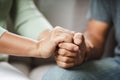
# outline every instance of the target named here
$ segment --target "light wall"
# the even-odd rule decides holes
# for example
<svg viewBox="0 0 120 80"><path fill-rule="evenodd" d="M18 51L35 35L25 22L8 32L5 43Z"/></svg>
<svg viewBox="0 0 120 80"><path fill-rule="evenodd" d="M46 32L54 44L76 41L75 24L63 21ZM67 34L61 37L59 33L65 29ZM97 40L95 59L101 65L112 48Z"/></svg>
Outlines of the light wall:
<svg viewBox="0 0 120 80"><path fill-rule="evenodd" d="M38 1L37 3L39 10L43 13L53 26L61 26L68 29L76 31L80 31L79 32L84 30L86 26L87 20L86 21L86 16L88 8L89 0L35 0Z"/></svg>

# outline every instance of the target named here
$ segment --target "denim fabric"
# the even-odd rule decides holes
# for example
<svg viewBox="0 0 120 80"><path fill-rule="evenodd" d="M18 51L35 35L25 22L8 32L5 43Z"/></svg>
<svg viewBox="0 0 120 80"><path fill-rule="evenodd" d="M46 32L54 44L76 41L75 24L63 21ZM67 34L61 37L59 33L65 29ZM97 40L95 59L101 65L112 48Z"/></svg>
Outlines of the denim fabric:
<svg viewBox="0 0 120 80"><path fill-rule="evenodd" d="M47 71L45 75L43 76L42 80L120 80L120 58L118 57L114 57L116 58L106 58L99 60L88 62L85 63L79 66L72 68L68 69L64 69L57 66L54 67Z"/></svg>

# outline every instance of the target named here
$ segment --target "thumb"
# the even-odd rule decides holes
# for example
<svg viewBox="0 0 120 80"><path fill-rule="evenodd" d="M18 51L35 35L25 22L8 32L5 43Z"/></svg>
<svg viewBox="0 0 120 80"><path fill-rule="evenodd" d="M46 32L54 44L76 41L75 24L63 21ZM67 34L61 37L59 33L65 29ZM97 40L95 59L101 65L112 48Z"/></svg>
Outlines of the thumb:
<svg viewBox="0 0 120 80"><path fill-rule="evenodd" d="M84 37L82 33L75 33L74 37L73 38L74 44L81 46L82 44L83 42L84 44Z"/></svg>

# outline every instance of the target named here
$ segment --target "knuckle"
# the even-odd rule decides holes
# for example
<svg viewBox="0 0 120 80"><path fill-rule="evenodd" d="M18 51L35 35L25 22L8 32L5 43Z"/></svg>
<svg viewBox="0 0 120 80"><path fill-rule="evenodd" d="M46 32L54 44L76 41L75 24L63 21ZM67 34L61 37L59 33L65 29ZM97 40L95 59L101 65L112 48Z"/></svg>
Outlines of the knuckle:
<svg viewBox="0 0 120 80"><path fill-rule="evenodd" d="M53 33L58 34L58 32L61 30L57 27L56 26L53 30Z"/></svg>
<svg viewBox="0 0 120 80"><path fill-rule="evenodd" d="M63 63L62 61L62 63L58 61L56 61L58 66L62 67L63 68L67 68L67 63Z"/></svg>
<svg viewBox="0 0 120 80"><path fill-rule="evenodd" d="M67 63L63 63L62 67L66 68L67 67Z"/></svg>
<svg viewBox="0 0 120 80"><path fill-rule="evenodd" d="M54 34L52 35L59 35L59 33L57 29L54 29L52 33Z"/></svg>
<svg viewBox="0 0 120 80"><path fill-rule="evenodd" d="M62 66L59 61L56 61L56 62L58 66Z"/></svg>
<svg viewBox="0 0 120 80"><path fill-rule="evenodd" d="M69 50L73 50L74 48L75 47L71 45L69 46L68 47Z"/></svg>
<svg viewBox="0 0 120 80"><path fill-rule="evenodd" d="M83 39L81 38L83 38L83 34L81 33L76 33L76 37Z"/></svg>
<svg viewBox="0 0 120 80"><path fill-rule="evenodd" d="M74 57L78 56L78 52L73 52L72 57Z"/></svg>
<svg viewBox="0 0 120 80"><path fill-rule="evenodd" d="M72 36L66 35L64 37L67 43L68 42L72 42L73 38L72 40Z"/></svg>
<svg viewBox="0 0 120 80"><path fill-rule="evenodd" d="M63 29L64 28L58 26L53 29L56 31L62 31Z"/></svg>
<svg viewBox="0 0 120 80"><path fill-rule="evenodd" d="M63 47L63 43L59 43L58 46L60 48L62 48ZM62 49L58 49L60 50Z"/></svg>
<svg viewBox="0 0 120 80"><path fill-rule="evenodd" d="M62 49L61 48L60 52L64 57L66 54L66 50Z"/></svg>
<svg viewBox="0 0 120 80"><path fill-rule="evenodd" d="M69 62L69 59L68 58L64 58L64 62Z"/></svg>
<svg viewBox="0 0 120 80"><path fill-rule="evenodd" d="M61 29L61 27L60 26L56 26L55 29Z"/></svg>
<svg viewBox="0 0 120 80"><path fill-rule="evenodd" d="M84 34L80 33L76 33L77 36L82 36Z"/></svg>
<svg viewBox="0 0 120 80"><path fill-rule="evenodd" d="M64 53L62 53L63 56L67 56L66 55L65 51Z"/></svg>

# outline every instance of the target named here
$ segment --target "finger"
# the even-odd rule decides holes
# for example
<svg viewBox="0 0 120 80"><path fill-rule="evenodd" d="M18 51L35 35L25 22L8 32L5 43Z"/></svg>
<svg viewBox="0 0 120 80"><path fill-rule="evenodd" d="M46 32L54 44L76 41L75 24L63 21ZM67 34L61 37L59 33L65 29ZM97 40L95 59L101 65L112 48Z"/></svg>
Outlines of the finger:
<svg viewBox="0 0 120 80"><path fill-rule="evenodd" d="M54 42L58 45L58 44L63 42L72 43L73 41L73 36L69 34L63 33L59 33L54 37L55 38L51 40Z"/></svg>
<svg viewBox="0 0 120 80"><path fill-rule="evenodd" d="M74 66L74 63L66 63L59 61L57 61L57 65L63 68L69 68Z"/></svg>
<svg viewBox="0 0 120 80"><path fill-rule="evenodd" d="M72 51L78 51L79 50L79 46L76 45L72 43L68 43L64 42L62 44L61 42L58 46L61 48Z"/></svg>
<svg viewBox="0 0 120 80"><path fill-rule="evenodd" d="M60 55L56 55L55 59L57 60L55 61L60 61L66 63L74 63L75 61L75 59L70 57L65 57Z"/></svg>
<svg viewBox="0 0 120 80"><path fill-rule="evenodd" d="M77 52L67 51L69 50L64 49L60 49L62 48L58 49L58 54L62 56L71 57L76 57L77 56Z"/></svg>
<svg viewBox="0 0 120 80"><path fill-rule="evenodd" d="M73 38L74 43L77 45L81 46L84 41L84 37L82 33L76 33Z"/></svg>
<svg viewBox="0 0 120 80"><path fill-rule="evenodd" d="M76 33L73 31L71 31L67 29L63 28L59 26L56 26L55 29L59 30L64 33L67 33L71 35L74 35Z"/></svg>
<svg viewBox="0 0 120 80"><path fill-rule="evenodd" d="M73 42L73 35L66 33L62 33L64 34L60 34L64 36L64 41L62 42L66 42L71 43Z"/></svg>
<svg viewBox="0 0 120 80"><path fill-rule="evenodd" d="M76 32L70 31L61 27L55 27L53 31L53 34L56 34L58 36L62 36L64 38L64 42L72 42L73 41L73 37L75 33Z"/></svg>

